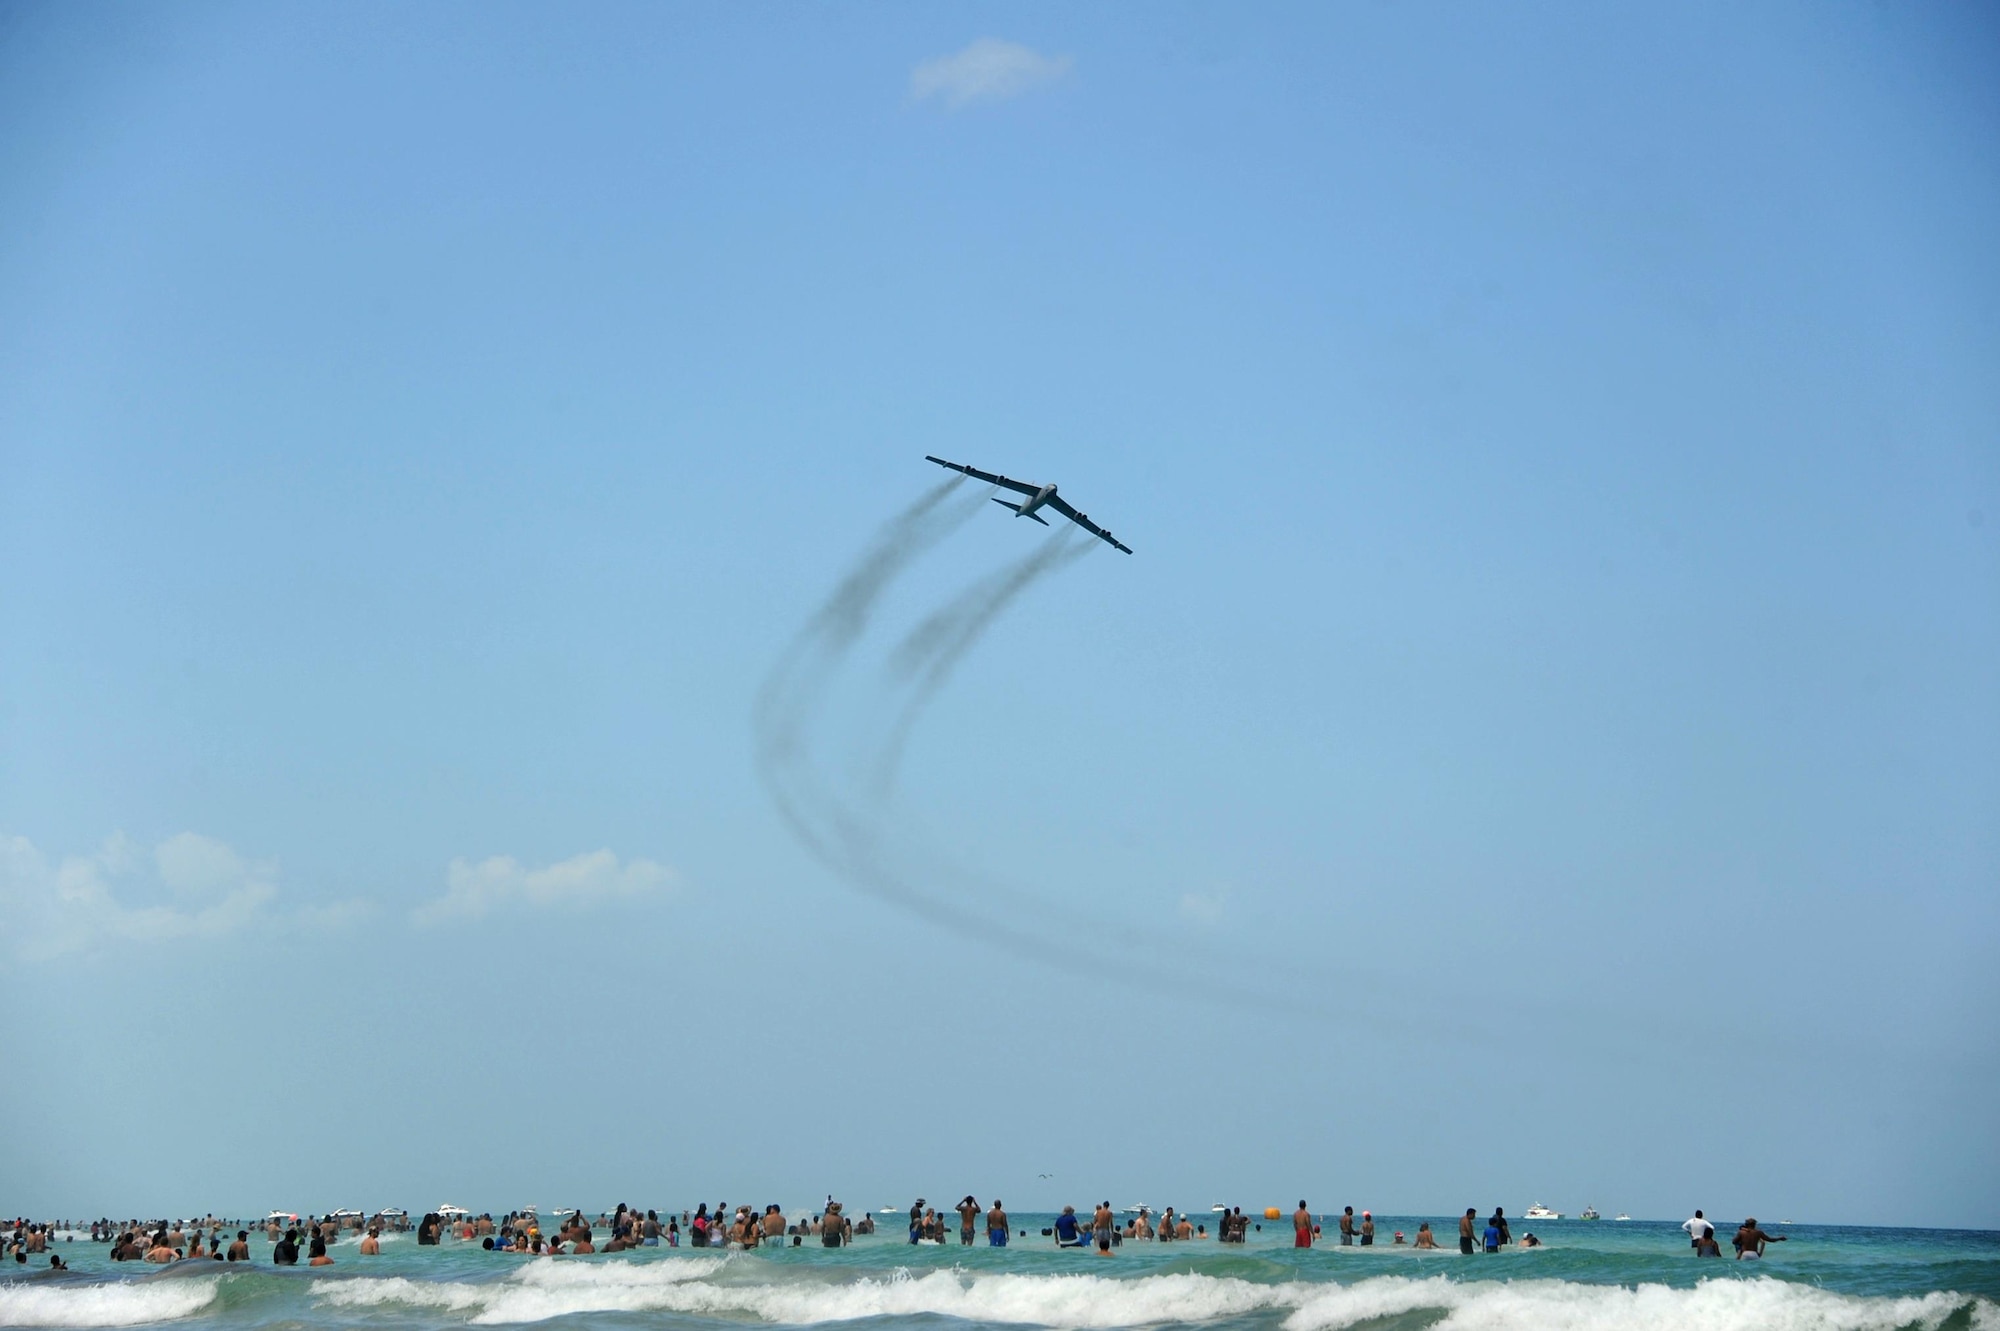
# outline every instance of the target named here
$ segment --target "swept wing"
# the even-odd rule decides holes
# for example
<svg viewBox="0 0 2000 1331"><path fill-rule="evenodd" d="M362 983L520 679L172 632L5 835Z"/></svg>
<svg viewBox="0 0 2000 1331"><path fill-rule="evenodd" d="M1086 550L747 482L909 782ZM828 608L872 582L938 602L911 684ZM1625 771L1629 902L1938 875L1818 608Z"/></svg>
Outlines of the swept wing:
<svg viewBox="0 0 2000 1331"><path fill-rule="evenodd" d="M1008 478L999 474L988 473L972 467L951 462L934 456L926 455L926 460L985 482L1007 488L1022 494L1032 496L1037 494L1042 487Z"/></svg>
<svg viewBox="0 0 2000 1331"><path fill-rule="evenodd" d="M1115 539L1110 532L1100 527L1058 495L1053 495L1046 501L1048 506L1054 508L1088 531L1125 553L1132 554L1131 549Z"/></svg>

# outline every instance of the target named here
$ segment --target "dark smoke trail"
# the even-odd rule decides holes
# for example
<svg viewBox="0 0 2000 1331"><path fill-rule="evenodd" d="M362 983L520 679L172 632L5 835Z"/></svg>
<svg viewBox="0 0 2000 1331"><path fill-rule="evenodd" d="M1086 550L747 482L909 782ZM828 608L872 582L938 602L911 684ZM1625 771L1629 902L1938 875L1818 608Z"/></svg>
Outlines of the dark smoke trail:
<svg viewBox="0 0 2000 1331"><path fill-rule="evenodd" d="M891 657L891 669L906 678L916 676L911 693L889 731L876 764L874 783L878 795L893 786L914 723L950 678L955 669L1006 609L1038 580L1072 565L1096 548L1096 541L1079 542L1066 532L1020 560L983 579L926 618L904 638Z"/></svg>
<svg viewBox="0 0 2000 1331"><path fill-rule="evenodd" d="M952 932L1013 955L1082 976L1112 980L1161 993L1183 993L1188 962L1166 966L1129 953L1175 951L1170 942L1133 929L1113 928L957 868L949 871L950 895L921 884L922 877L892 855L879 802L855 803L820 778L807 749L829 685L863 636L884 595L899 577L984 505L985 493L956 504L946 503L958 477L928 492L885 524L783 654L758 695L754 711L757 767L784 823L810 854L857 890ZM1076 546L1065 536L977 582L923 619L898 648L897 665L912 691L890 736L887 768L891 773L918 715L1000 615L1037 580L1074 562L1095 545ZM1295 1006L1216 979L1211 970L1202 985L1204 997L1239 1007L1268 1010ZM981 905L1003 905L1015 919L1006 921ZM1114 942L1121 955L1107 955L1105 945ZM1040 918L1027 924L1024 910Z"/></svg>

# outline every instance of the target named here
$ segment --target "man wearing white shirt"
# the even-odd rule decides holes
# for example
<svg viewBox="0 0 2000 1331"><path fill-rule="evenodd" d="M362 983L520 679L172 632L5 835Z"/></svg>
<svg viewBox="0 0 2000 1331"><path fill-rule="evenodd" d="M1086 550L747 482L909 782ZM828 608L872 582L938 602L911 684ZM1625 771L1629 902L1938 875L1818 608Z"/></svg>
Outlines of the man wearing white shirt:
<svg viewBox="0 0 2000 1331"><path fill-rule="evenodd" d="M1682 1228L1689 1233L1692 1247L1698 1248L1705 1235L1714 1233L1714 1226L1703 1218L1703 1210L1697 1209L1693 1217L1683 1223Z"/></svg>

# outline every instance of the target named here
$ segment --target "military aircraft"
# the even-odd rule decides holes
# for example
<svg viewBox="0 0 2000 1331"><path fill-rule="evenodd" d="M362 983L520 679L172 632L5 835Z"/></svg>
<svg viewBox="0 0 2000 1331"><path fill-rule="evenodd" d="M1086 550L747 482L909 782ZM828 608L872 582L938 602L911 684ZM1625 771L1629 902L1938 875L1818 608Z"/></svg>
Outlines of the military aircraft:
<svg viewBox="0 0 2000 1331"><path fill-rule="evenodd" d="M992 501L1014 510L1017 516L1028 517L1045 525L1050 524L1036 511L1044 507L1052 508L1124 553L1131 554L1131 549L1115 539L1109 531L1099 526L1059 496L1056 484L1037 485L1012 479L926 454L926 460L984 482L1012 490L1028 497L1027 501L1018 504L996 497Z"/></svg>

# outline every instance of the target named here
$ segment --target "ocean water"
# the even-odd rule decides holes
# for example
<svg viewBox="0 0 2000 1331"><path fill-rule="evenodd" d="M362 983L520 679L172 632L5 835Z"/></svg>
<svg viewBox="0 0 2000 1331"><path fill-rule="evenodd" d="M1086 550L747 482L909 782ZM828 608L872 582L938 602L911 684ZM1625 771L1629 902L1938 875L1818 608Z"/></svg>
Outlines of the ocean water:
<svg viewBox="0 0 2000 1331"><path fill-rule="evenodd" d="M836 1251L808 1245L739 1253L674 1249L551 1259L495 1255L467 1242L420 1248L407 1235L389 1239L380 1257L361 1258L351 1237L333 1248L334 1267L274 1269L260 1237L250 1267L198 1262L163 1269L109 1262L105 1245L60 1243L73 1275L0 1279L0 1326L119 1327L167 1324L193 1331L306 1327L411 1329L514 1325L691 1331L832 1323L963 1328L1113 1328L1185 1325L1263 1331L1429 1328L1623 1328L1706 1331L1758 1328L1841 1331L1905 1328L2000 1331L2000 1233L1766 1225L1791 1237L1760 1262L1696 1259L1672 1223L1562 1221L1529 1226L1548 1247L1466 1257L1456 1253L1456 1219L1430 1218L1452 1247L1432 1254L1386 1245L1393 1229L1415 1234L1416 1217L1381 1217L1378 1247L1292 1249L1288 1222L1269 1223L1245 1245L1125 1243L1108 1258L1057 1248L1038 1233L1053 1217L1016 1212L1018 1236L1008 1248L908 1245L895 1228Z"/></svg>

